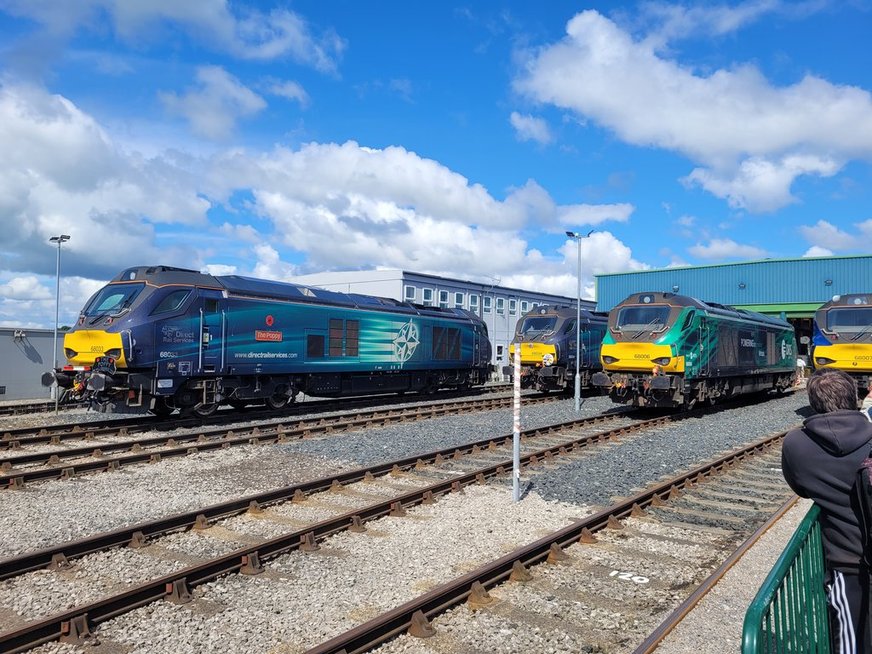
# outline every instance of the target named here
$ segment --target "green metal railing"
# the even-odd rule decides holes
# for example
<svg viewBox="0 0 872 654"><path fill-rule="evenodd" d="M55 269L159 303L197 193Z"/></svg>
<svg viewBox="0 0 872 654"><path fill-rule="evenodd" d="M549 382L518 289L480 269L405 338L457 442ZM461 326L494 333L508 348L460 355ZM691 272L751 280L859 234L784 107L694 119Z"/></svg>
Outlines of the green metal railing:
<svg viewBox="0 0 872 654"><path fill-rule="evenodd" d="M815 653L830 654L827 598L824 585L825 565L821 539L819 509L815 504L807 513L747 610L743 626L742 654L774 654Z"/></svg>

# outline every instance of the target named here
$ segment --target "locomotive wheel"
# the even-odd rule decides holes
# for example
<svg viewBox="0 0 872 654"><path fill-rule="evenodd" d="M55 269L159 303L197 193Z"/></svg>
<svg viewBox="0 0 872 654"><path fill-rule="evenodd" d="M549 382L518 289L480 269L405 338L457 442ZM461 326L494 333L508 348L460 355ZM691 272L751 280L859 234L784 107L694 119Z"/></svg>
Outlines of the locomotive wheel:
<svg viewBox="0 0 872 654"><path fill-rule="evenodd" d="M207 418L215 414L218 408L218 403L211 403L209 404L199 404L193 407L188 407L182 410L184 414L193 416L199 418Z"/></svg>
<svg viewBox="0 0 872 654"><path fill-rule="evenodd" d="M279 393L267 398L266 398L265 402L267 407L273 410L279 410L285 408L289 403L289 397L283 393Z"/></svg>
<svg viewBox="0 0 872 654"><path fill-rule="evenodd" d="M160 399L156 399L155 404L153 408L149 409L149 413L150 413L160 418L166 418L173 412L173 408L169 407L166 402L163 398L158 398Z"/></svg>

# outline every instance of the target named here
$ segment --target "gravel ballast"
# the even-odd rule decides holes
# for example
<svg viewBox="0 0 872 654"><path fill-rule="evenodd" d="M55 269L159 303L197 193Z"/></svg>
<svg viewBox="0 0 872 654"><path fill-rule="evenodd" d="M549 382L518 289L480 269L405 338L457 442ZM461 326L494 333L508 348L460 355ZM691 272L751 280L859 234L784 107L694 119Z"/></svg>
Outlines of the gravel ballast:
<svg viewBox="0 0 872 654"><path fill-rule="evenodd" d="M181 607L159 602L113 620L99 630L102 637L142 652L298 652L458 575L610 502L613 497L626 496L658 478L696 466L734 447L798 424L807 401L804 392L684 421L641 436L627 435L616 445L595 448L567 464L538 468L523 479L525 495L521 503L513 505L505 482L446 497L433 507L417 507L408 518L387 518L372 524L369 534L342 534L327 540L318 553L292 553L267 564L267 573L254 578L233 575L196 589L197 602ZM6 516L0 518L0 557L164 515L356 467L511 433L511 409L445 418L271 446L243 447L82 477L72 481L34 484L22 491L3 491ZM524 633L506 637L506 651L584 651L570 638ZM572 399L522 409L522 429L577 419ZM267 537L273 529L242 515L229 522L233 532ZM580 415L591 415L616 408L606 397L586 399ZM80 651L53 644L38 651ZM773 480L781 480L780 471L773 469Z"/></svg>

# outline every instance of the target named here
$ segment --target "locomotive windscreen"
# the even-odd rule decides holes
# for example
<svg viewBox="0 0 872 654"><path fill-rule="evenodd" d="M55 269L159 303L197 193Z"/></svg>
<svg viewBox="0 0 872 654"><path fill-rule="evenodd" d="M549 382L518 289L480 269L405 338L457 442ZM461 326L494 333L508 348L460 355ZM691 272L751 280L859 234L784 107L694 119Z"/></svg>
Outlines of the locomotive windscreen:
<svg viewBox="0 0 872 654"><path fill-rule="evenodd" d="M529 335L553 331L557 320L557 316L531 316L524 318L518 331L521 334Z"/></svg>
<svg viewBox="0 0 872 654"><path fill-rule="evenodd" d="M855 308L833 308L826 312L826 328L828 332L851 333L861 332L872 325L872 307L861 307Z"/></svg>
<svg viewBox="0 0 872 654"><path fill-rule="evenodd" d="M108 285L101 290L83 312L86 317L91 317L116 313L130 306L135 298L142 290L145 286L144 282L134 284L112 284Z"/></svg>
<svg viewBox="0 0 872 654"><path fill-rule="evenodd" d="M628 306L620 309L615 324L618 329L625 330L645 330L652 329L656 330L667 325L670 312L670 306L664 305L649 305L647 306Z"/></svg>

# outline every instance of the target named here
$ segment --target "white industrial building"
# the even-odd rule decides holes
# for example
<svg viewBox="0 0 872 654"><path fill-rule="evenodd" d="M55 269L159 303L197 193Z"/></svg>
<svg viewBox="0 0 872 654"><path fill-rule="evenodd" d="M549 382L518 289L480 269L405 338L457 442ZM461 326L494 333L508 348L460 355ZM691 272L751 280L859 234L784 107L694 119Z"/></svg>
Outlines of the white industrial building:
<svg viewBox="0 0 872 654"><path fill-rule="evenodd" d="M575 306L577 299L568 297L533 291L500 286L497 281L484 283L396 269L326 272L294 277L291 282L342 292L363 294L390 298L430 306L467 309L481 316L487 326L493 347L493 363L499 371L507 362L507 349L520 316L539 305L556 304ZM595 301L582 301L582 307L591 310L595 309Z"/></svg>

